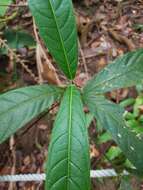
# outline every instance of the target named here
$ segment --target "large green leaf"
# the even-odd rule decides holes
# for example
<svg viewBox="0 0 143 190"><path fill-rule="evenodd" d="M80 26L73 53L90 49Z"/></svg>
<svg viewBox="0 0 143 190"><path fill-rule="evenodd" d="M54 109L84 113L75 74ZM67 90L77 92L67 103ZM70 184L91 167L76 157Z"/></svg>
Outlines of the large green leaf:
<svg viewBox="0 0 143 190"><path fill-rule="evenodd" d="M84 98L85 102L88 106L90 110L94 115L99 123L108 131L109 131L115 141L122 150L126 156L139 171L143 173L143 139L141 134L137 134L130 129L132 128L127 127L123 118L124 109L118 105L115 104L107 100L102 96L93 96L89 98Z"/></svg>
<svg viewBox="0 0 143 190"><path fill-rule="evenodd" d="M48 154L47 172L46 183L46 189L49 190L90 190L90 178L89 149L88 140L85 117L79 91L73 86L67 88L65 93L55 122Z"/></svg>
<svg viewBox="0 0 143 190"><path fill-rule="evenodd" d="M88 94L100 94L116 89L133 86L140 83L143 83L143 49L139 49L139 50L132 52L130 52L118 58L106 67L98 74L91 79L87 84L84 89L84 93Z"/></svg>
<svg viewBox="0 0 143 190"><path fill-rule="evenodd" d="M1 0L0 3L1 7L0 5L0 17L4 16L5 13L9 5L10 5L12 1L10 0Z"/></svg>
<svg viewBox="0 0 143 190"><path fill-rule="evenodd" d="M53 102L59 98L60 96L60 89L52 86L44 85L39 85L37 86L27 87L14 90L1 95L0 98L0 143L1 143L7 138L28 122L46 109L53 104Z"/></svg>
<svg viewBox="0 0 143 190"><path fill-rule="evenodd" d="M29 0L29 6L35 19L35 20L40 32L40 34L47 46L49 50L65 74L69 79L73 79L75 75L78 59L77 37L77 35L75 23L75 19L73 15L73 10L72 1L70 0Z"/></svg>

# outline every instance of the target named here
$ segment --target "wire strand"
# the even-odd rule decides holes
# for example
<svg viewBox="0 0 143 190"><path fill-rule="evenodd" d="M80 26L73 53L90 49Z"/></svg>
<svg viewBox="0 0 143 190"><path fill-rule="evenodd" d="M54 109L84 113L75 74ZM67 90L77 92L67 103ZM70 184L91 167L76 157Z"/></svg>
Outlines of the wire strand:
<svg viewBox="0 0 143 190"><path fill-rule="evenodd" d="M39 174L27 174L11 175L6 175L0 176L0 182L15 182L22 181L24 182L29 181L41 181L45 180L46 175L43 173ZM114 169L104 169L100 170L91 170L90 173L91 178L98 178L111 177L115 177L119 175L129 175L129 174L126 170L125 172L124 170L122 174L118 174Z"/></svg>

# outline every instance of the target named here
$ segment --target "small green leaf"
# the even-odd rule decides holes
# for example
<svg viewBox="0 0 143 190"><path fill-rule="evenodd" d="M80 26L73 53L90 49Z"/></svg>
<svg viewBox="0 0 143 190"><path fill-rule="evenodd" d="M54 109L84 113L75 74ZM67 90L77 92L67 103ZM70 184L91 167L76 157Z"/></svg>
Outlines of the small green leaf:
<svg viewBox="0 0 143 190"><path fill-rule="evenodd" d="M61 89L60 89L56 87L45 85L37 85L39 86L34 86L17 89L6 93L1 95L0 98L0 143L1 143L5 140L11 135L26 124L32 119L36 117L39 114L44 111L48 108L53 104L55 100L57 100L60 96Z"/></svg>
<svg viewBox="0 0 143 190"><path fill-rule="evenodd" d="M133 29L137 30L138 31L143 32L143 24L139 24L137 23L133 25Z"/></svg>
<svg viewBox="0 0 143 190"><path fill-rule="evenodd" d="M73 10L72 1L70 0L29 0L29 6L34 17L37 25L39 29L40 34L49 50L57 62L64 73L69 79L73 79L75 75L78 61L78 53L77 40L77 36L75 20L73 13Z"/></svg>
<svg viewBox="0 0 143 190"><path fill-rule="evenodd" d="M10 5L12 1L10 0L1 0L0 3L1 7L0 5L0 17L4 16L8 8L8 4L9 5ZM6 5L7 5L7 6L3 6Z"/></svg>
<svg viewBox="0 0 143 190"><path fill-rule="evenodd" d="M139 107L143 105L143 95L139 96L136 98L136 99L135 103L133 107L133 113L134 117L138 117L140 114L140 112Z"/></svg>
<svg viewBox="0 0 143 190"><path fill-rule="evenodd" d="M108 151L106 154L106 155L109 160L113 160L121 154L122 152L120 148L115 146L112 146Z"/></svg>
<svg viewBox="0 0 143 190"><path fill-rule="evenodd" d="M49 190L90 190L90 169L89 148L87 132L85 117L79 91L73 86L69 86L66 91L59 110L56 120L54 124L54 128L52 134L48 155L46 183L46 189Z"/></svg>
<svg viewBox="0 0 143 190"><path fill-rule="evenodd" d="M121 107L125 108L129 106L132 106L135 102L135 98L128 98L120 102L120 106L123 106Z"/></svg>
<svg viewBox="0 0 143 190"><path fill-rule="evenodd" d="M10 48L15 49L17 49L22 48L26 46L27 47L32 47L36 45L36 43L33 37L25 31L21 30L20 31L16 30L8 29L4 31L4 37L7 41L8 44Z"/></svg>
<svg viewBox="0 0 143 190"><path fill-rule="evenodd" d="M101 135L99 135L98 140L99 145L100 144L105 143L111 140L112 140L112 136L107 132L105 132Z"/></svg>
<svg viewBox="0 0 143 190"><path fill-rule="evenodd" d="M87 104L91 112L92 113L93 113L97 120L100 124L102 126L110 133L115 141L124 153L126 156L133 164L137 169L143 173L143 150L142 152L143 146L143 139L141 134L137 134L132 131L131 128L127 127L123 118L124 110L123 108L107 100L102 96L92 96L92 97L84 99L86 104Z"/></svg>
<svg viewBox="0 0 143 190"><path fill-rule="evenodd" d="M139 49L139 50L132 52L127 53L124 55L118 58L106 67L98 74L91 79L87 84L84 89L84 93L89 96L90 95L91 96L97 94L102 94L116 89L133 86L143 82L143 49Z"/></svg>

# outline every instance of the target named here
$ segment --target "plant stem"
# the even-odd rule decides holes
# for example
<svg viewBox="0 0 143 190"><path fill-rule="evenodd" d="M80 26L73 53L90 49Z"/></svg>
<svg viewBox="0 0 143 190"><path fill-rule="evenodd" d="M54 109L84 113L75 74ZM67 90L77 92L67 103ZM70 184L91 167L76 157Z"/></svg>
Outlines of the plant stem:
<svg viewBox="0 0 143 190"><path fill-rule="evenodd" d="M8 17L1 19L0 17L0 23L10 21L8 20L13 20L17 15L17 11L15 12L11 15Z"/></svg>

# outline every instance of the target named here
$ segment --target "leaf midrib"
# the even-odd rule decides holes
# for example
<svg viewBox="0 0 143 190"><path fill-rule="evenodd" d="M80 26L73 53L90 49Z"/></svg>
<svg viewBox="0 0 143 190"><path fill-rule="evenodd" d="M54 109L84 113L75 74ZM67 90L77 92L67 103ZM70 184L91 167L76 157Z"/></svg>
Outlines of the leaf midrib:
<svg viewBox="0 0 143 190"><path fill-rule="evenodd" d="M68 190L70 189L69 184L69 180L71 173L70 165L71 159L71 140L72 134L71 136L72 128L72 108L73 94L73 88L74 87L70 86L70 90L69 103L69 116L68 131L68 155L67 159L68 161L67 165L68 163L67 174L67 181L68 179L67 184L67 190Z"/></svg>
<svg viewBox="0 0 143 190"><path fill-rule="evenodd" d="M69 62L68 64L68 59L66 53L66 51L64 47L63 41L59 28L56 18L55 12L52 5L51 0L49 0L49 2L52 12L54 19L57 29L59 35L60 41L62 45L62 50L63 48L64 55L66 62L68 70L70 77L70 79L72 79L72 75L70 69Z"/></svg>

